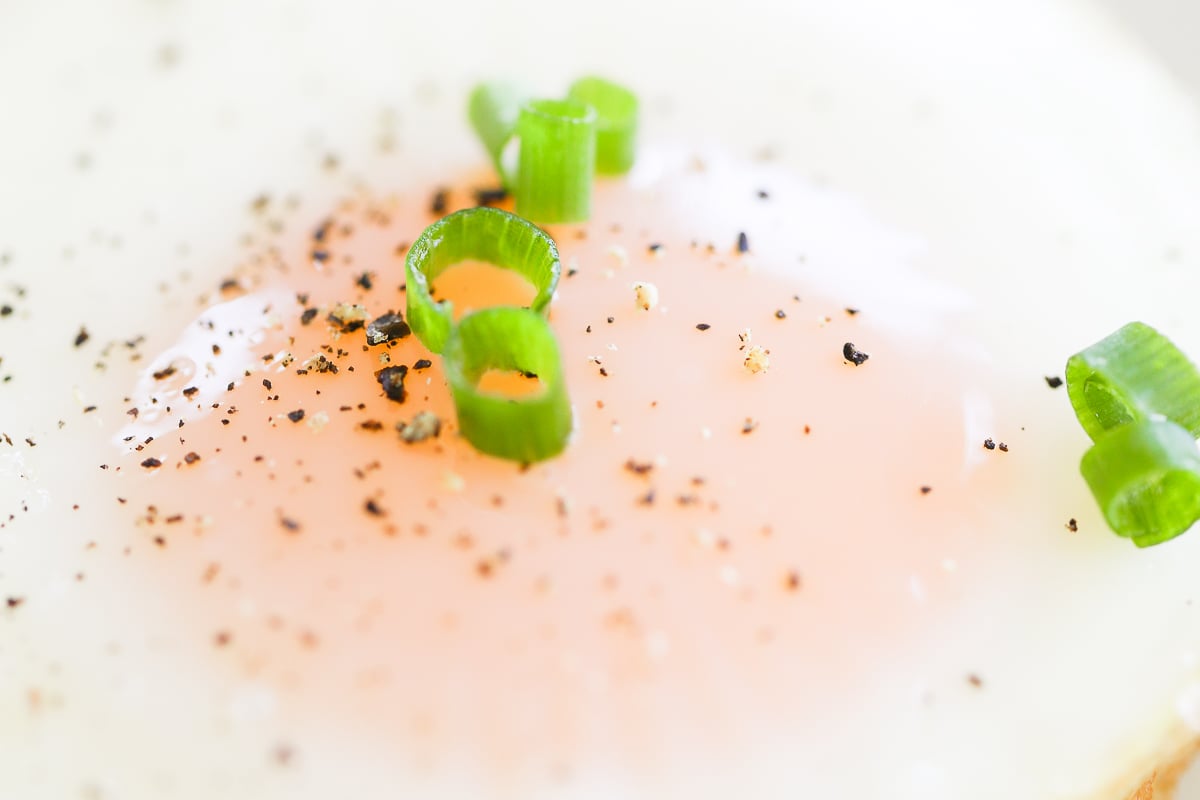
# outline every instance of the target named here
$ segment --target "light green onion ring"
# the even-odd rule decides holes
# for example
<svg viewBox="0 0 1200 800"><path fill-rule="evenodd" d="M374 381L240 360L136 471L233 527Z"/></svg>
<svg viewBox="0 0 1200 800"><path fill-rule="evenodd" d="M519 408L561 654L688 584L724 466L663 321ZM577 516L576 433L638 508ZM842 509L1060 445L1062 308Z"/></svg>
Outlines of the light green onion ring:
<svg viewBox="0 0 1200 800"><path fill-rule="evenodd" d="M1098 440L1106 431L1156 414L1178 423L1195 437L1200 436L1200 372L1171 341L1154 329L1140 322L1132 322L1070 358L1066 368L1066 380L1069 398L1082 426L1093 440Z"/></svg>
<svg viewBox="0 0 1200 800"><path fill-rule="evenodd" d="M494 82L478 85L471 93L468 103L468 113L469 121L482 142L491 159L504 187L511 190L513 186L513 175L504 161L504 153L508 144L516 134L521 109L529 95L524 89L514 84Z"/></svg>
<svg viewBox="0 0 1200 800"><path fill-rule="evenodd" d="M638 120L638 101L636 95L624 87L599 77L590 76L579 79L568 90L568 99L594 107L597 114L597 125L595 171L600 174L619 175L629 171L635 161Z"/></svg>
<svg viewBox="0 0 1200 800"><path fill-rule="evenodd" d="M543 316L530 310L511 306L495 306L466 315L453 330L443 353L445 372L456 406L459 431L476 449L491 455L524 463L531 463L553 457L565 449L572 427L572 416L556 339L552 330ZM518 371L536 375L542 385L541 390L531 395L513 398L480 390L477 383L488 370Z"/></svg>
<svg viewBox="0 0 1200 800"><path fill-rule="evenodd" d="M517 128L520 146L515 195L516 210L519 215L543 223L563 223L584 221L590 216L592 188L595 169L596 139L596 110L584 104L565 100L532 100L522 107Z"/></svg>
<svg viewBox="0 0 1200 800"><path fill-rule="evenodd" d="M1192 435L1180 425L1162 418L1148 418L1120 426L1103 435L1083 457L1080 468L1109 525L1116 534L1132 539L1137 547L1145 547L1166 541L1188 530L1200 516L1200 452Z"/></svg>
<svg viewBox="0 0 1200 800"><path fill-rule="evenodd" d="M535 287L536 293L530 306L533 312L544 316L554 295L562 271L557 245L545 232L529 221L504 210L487 207L476 207L455 212L428 226L408 251L406 262L407 319L412 330L423 344L434 353L441 353L453 327L453 310L450 301L436 302L430 294L430 285L450 266L468 260L480 260L521 274Z"/></svg>

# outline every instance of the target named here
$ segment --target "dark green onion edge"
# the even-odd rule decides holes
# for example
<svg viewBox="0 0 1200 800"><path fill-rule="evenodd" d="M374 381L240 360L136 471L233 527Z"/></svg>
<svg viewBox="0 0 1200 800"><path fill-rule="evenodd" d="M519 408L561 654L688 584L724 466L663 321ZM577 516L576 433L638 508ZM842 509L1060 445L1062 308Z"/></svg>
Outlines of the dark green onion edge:
<svg viewBox="0 0 1200 800"><path fill-rule="evenodd" d="M472 91L468 103L468 115L470 122L483 144L491 159L504 187L511 190L514 182L514 177L504 163L504 150L516 134L521 109L530 95L522 88L513 84L495 82L481 84Z"/></svg>
<svg viewBox="0 0 1200 800"><path fill-rule="evenodd" d="M420 235L407 254L406 269L407 318L412 330L423 344L434 353L442 353L453 327L453 310L450 301L435 302L430 293L430 286L445 269L462 261L475 259L517 272L530 281L537 291L529 308L539 314L545 313L553 297L561 272L561 264L556 244L545 232L529 221L504 210L487 207L477 207L455 212L432 224Z"/></svg>
<svg viewBox="0 0 1200 800"><path fill-rule="evenodd" d="M597 115L597 122L595 170L598 174L613 175L624 174L630 170L635 160L638 119L638 101L636 95L624 87L600 77L590 76L575 81L568 90L568 99L594 107Z"/></svg>
<svg viewBox="0 0 1200 800"><path fill-rule="evenodd" d="M553 457L565 449L572 427L572 417L556 339L547 321L537 312L511 306L496 306L466 315L452 331L444 352L445 373L455 402L460 433L477 449L491 455L524 463L531 463ZM543 387L537 394L513 398L478 390L478 382L487 371L492 369L536 374Z"/></svg>
<svg viewBox="0 0 1200 800"><path fill-rule="evenodd" d="M1083 457L1080 468L1110 527L1119 535L1131 539L1139 547L1156 545L1184 533L1200 518L1200 451L1192 434L1178 424L1162 418L1147 418L1123 425L1103 435Z"/></svg>
<svg viewBox="0 0 1200 800"><path fill-rule="evenodd" d="M522 106L517 126L520 148L515 191L516 212L523 217L543 223L563 223L585 221L590 215L596 152L596 111L588 105L567 100L530 100Z"/></svg>
<svg viewBox="0 0 1200 800"><path fill-rule="evenodd" d="M1066 368L1066 380L1069 398L1083 428L1093 440L1098 440L1106 431L1156 414L1178 423L1195 437L1200 436L1200 372L1172 342L1152 328L1140 322L1131 322L1107 337L1070 358Z"/></svg>

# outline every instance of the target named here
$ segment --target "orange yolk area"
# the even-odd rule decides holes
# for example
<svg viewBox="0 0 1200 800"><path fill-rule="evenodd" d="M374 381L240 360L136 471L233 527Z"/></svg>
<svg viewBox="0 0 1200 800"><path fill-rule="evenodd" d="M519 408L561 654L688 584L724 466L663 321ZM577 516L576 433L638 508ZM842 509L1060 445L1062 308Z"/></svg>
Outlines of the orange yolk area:
<svg viewBox="0 0 1200 800"><path fill-rule="evenodd" d="M750 173L718 181L682 164L650 178L601 184L592 223L550 230L563 252L563 277L548 317L558 336L577 428L564 456L526 468L483 456L458 437L440 361L411 335L378 347L329 315L343 304L360 304L367 320L403 307L403 248L431 219L420 204L359 198L339 206L319 237L279 242L281 269L245 274L245 292L207 308L148 369L131 395L140 412L113 437L124 452L114 486L137 521L131 584L177 609L180 628L212 640L212 668L272 686L289 721L367 731L406 771L439 770L465 764L501 785L519 786L548 771L582 769L596 760L650 775L686 752L743 752L748 729L794 734L835 716L858 680L918 631L923 618L913 595L953 604L957 589L934 567L948 551L970 560L965 543L980 516L979 489L1008 479L977 453L976 431L990 419L974 373L942 338L944 310L921 308L900 263L822 264L822 253L797 248L792 228L819 223L803 197L759 197ZM466 264L436 281L460 312L498 297L528 302L506 272ZM405 444L395 430L424 410L443 421L439 437ZM386 398L374 373L406 365L404 402ZM516 395L537 382L511 375L485 388ZM653 283L659 303L647 310L636 302L634 283ZM752 347L761 347L770 367L755 373L745 366ZM846 341L870 355L860 367L842 357ZM849 266L864 276L858 293L845 280Z"/></svg>
<svg viewBox="0 0 1200 800"><path fill-rule="evenodd" d="M530 282L517 272L481 262L471 260L452 265L439 275L432 283L431 294L437 301L450 301L455 321L471 311L494 305L509 305L527 307L531 304L537 292Z"/></svg>
<svg viewBox="0 0 1200 800"><path fill-rule="evenodd" d="M518 398L536 394L542 390L541 382L536 378L517 372L497 370L488 370L481 377L476 387L481 391L514 398Z"/></svg>

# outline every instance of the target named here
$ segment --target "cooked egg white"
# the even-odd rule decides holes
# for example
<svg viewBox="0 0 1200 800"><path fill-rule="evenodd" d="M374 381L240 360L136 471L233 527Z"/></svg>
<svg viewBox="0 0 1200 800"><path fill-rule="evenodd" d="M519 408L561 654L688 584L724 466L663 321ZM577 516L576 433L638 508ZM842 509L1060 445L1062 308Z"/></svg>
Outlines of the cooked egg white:
<svg viewBox="0 0 1200 800"><path fill-rule="evenodd" d="M0 251L0 379L0 540L1 794L19 797L374 797L1122 797L1188 747L1200 725L1194 574L1200 547L1190 536L1142 553L1107 532L1076 472L1085 443L1062 392L1045 385L1071 353L1134 317L1200 353L1190 298L1200 168L1194 107L1105 20L1077 3L1019 4L934 3L750 5L716 22L690 6L607 7L600 18L479 7L471 25L436 11L367 4L131 4L116 10L22 9L0 49L0 86L11 105L3 133ZM516 74L550 94L590 69L637 86L646 108L644 156L628 179L601 182L588 226L554 228L566 269L553 309L578 428L564 457L526 470L479 456L457 437L440 367L411 336L384 348L330 328L327 313L346 302L374 316L403 307L403 250L429 221L432 191L447 186L453 208L490 180L460 112L466 86L479 75ZM440 437L408 446L394 429L424 409L445 421ZM371 372L392 363L409 366L403 405L384 399ZM842 358L847 341L870 356L857 368ZM639 307L634 285L654 285L652 308ZM752 347L770 368L745 369Z"/></svg>

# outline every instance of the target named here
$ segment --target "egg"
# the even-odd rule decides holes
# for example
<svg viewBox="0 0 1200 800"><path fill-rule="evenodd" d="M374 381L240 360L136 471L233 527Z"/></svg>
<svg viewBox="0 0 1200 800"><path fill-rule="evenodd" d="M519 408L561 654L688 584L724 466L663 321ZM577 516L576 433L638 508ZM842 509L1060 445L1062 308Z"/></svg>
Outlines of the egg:
<svg viewBox="0 0 1200 800"><path fill-rule="evenodd" d="M1190 536L1141 552L1109 533L1077 471L1087 442L1054 378L1069 355L1131 319L1143 319L1200 353L1189 293L1200 163L1192 104L1112 23L1087 6L1016 2L1001 15L979 3L744 4L718 21L680 3L552 13L541 2L447 12L363 3L169 4L78 10L64 29L50 7L22 11L0 58L0 85L12 104L0 165L10 187L0 202L0 299L12 310L0 319L0 592L2 596L1 795L19 797L374 797L1128 797L1157 772L1162 797L1196 741L1200 665L1192 593L1199 546ZM525 467L480 455L459 434L440 359L410 335L371 345L361 326L405 306L404 257L423 227L496 184L462 114L467 90L479 77L514 76L550 97L587 70L607 73L639 91L645 116L637 165L627 177L598 180L588 223L550 226L564 270L549 316L562 355L575 429L562 457ZM467 280L434 284L461 307L522 295L482 266ZM377 372L403 366L403 391L385 392Z"/></svg>

